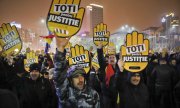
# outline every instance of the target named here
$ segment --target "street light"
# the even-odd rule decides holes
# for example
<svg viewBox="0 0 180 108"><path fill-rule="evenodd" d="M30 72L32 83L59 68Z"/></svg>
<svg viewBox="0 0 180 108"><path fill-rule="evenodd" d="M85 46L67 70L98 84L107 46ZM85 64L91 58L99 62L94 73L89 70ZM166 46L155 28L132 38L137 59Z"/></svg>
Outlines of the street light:
<svg viewBox="0 0 180 108"><path fill-rule="evenodd" d="M126 28L123 26L122 25L121 30L124 30Z"/></svg>
<svg viewBox="0 0 180 108"><path fill-rule="evenodd" d="M132 31L136 29L133 27L131 27Z"/></svg>
<svg viewBox="0 0 180 108"><path fill-rule="evenodd" d="M167 20L163 17L161 21L163 23Z"/></svg>
<svg viewBox="0 0 180 108"><path fill-rule="evenodd" d="M128 25L125 25L126 28L128 28Z"/></svg>
<svg viewBox="0 0 180 108"><path fill-rule="evenodd" d="M44 24L45 23L45 19L41 19L41 23Z"/></svg>
<svg viewBox="0 0 180 108"><path fill-rule="evenodd" d="M130 27L130 26L126 24L127 25L122 26L118 31L125 33L129 33L135 30L135 27Z"/></svg>

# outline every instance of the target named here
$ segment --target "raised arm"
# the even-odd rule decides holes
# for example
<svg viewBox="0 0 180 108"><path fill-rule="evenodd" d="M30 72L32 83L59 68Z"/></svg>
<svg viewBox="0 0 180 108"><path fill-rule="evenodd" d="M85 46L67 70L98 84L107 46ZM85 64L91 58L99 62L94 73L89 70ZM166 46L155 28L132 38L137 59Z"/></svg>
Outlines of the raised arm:
<svg viewBox="0 0 180 108"><path fill-rule="evenodd" d="M68 82L67 77L66 79L67 65L68 67L67 63L65 55L66 55L65 46L69 40L69 39L64 38L60 38L56 37L56 43L57 47L56 52L54 59L54 62L55 70L53 74L53 78L55 83L56 91L59 98L59 100L63 101L67 94L67 87L69 83Z"/></svg>

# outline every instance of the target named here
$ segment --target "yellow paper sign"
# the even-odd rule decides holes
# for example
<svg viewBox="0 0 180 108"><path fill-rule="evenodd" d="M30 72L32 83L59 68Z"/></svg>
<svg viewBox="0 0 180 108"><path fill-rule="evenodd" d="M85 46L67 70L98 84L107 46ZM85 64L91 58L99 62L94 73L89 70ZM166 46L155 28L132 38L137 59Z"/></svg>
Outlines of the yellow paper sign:
<svg viewBox="0 0 180 108"><path fill-rule="evenodd" d="M147 64L148 66L148 61L149 45L149 41L148 39L144 39L144 35L135 31L133 32L131 33L133 34L127 34L126 39L126 45L122 45L121 48L121 56L124 63L124 68L129 71L132 72L139 72L146 68Z"/></svg>
<svg viewBox="0 0 180 108"><path fill-rule="evenodd" d="M25 70L29 72L29 68L31 64L36 63L38 63L38 55L37 57L35 53L31 51L32 52L26 53L26 59L24 59L24 62Z"/></svg>
<svg viewBox="0 0 180 108"><path fill-rule="evenodd" d="M99 24L94 28L94 32L93 41L96 46L98 46L100 41L101 43L102 41L103 46L105 46L109 43L109 39L110 33L111 32L107 31L107 25L102 23L100 24Z"/></svg>
<svg viewBox="0 0 180 108"><path fill-rule="evenodd" d="M100 68L97 56L97 52L96 52L92 59L92 63L91 61L92 65L93 66L94 66L98 68Z"/></svg>
<svg viewBox="0 0 180 108"><path fill-rule="evenodd" d="M83 67L86 73L88 73L90 69L90 64L89 55L89 51L84 49L84 47L80 45L75 45L75 47L71 47L71 57L69 57L69 65L71 66L75 65L78 66Z"/></svg>
<svg viewBox="0 0 180 108"><path fill-rule="evenodd" d="M0 47L1 45L3 52L2 52L3 54L1 55L7 55L13 52L15 52L14 54L16 55L17 53L18 55L22 48L22 42L19 34L17 30L16 26L12 26L11 28L11 26L8 22L7 24L3 23L2 26L1 28L0 26Z"/></svg>
<svg viewBox="0 0 180 108"><path fill-rule="evenodd" d="M108 55L115 55L116 54L116 50L115 45L113 42L109 42L108 48L107 49Z"/></svg>
<svg viewBox="0 0 180 108"><path fill-rule="evenodd" d="M82 23L84 15L85 9L86 8L81 7L80 9L80 4L81 0L52 0L52 3L48 14L47 21L48 22L47 24L48 28L51 32L56 34L57 36L62 37L70 37L74 35L80 30Z"/></svg>

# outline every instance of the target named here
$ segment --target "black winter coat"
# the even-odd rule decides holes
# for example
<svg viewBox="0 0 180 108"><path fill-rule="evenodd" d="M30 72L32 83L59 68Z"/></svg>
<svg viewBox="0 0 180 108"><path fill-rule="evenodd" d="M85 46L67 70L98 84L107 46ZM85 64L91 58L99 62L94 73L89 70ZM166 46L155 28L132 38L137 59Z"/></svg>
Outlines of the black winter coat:
<svg viewBox="0 0 180 108"><path fill-rule="evenodd" d="M30 80L32 79L27 79L24 86L23 95L23 108L52 108L52 101L53 97L52 90L50 84L50 82L46 79L42 78L38 78L36 81Z"/></svg>

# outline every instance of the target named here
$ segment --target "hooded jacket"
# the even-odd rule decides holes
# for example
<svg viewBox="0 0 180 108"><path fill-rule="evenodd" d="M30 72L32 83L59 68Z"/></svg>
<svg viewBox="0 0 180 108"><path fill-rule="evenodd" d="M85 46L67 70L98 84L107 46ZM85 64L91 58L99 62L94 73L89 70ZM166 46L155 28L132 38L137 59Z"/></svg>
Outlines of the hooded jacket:
<svg viewBox="0 0 180 108"><path fill-rule="evenodd" d="M140 81L141 80L139 84L137 85L133 85L130 81L131 78L134 73L128 73L128 75L127 80L121 80L121 83L116 83L118 91L119 91L120 97L120 108L149 108L149 95L147 87L145 85L142 80L142 76L139 77L141 77ZM121 74L123 73L119 73L115 75ZM123 78L120 78L117 80L121 79ZM121 77L121 75L118 76Z"/></svg>

